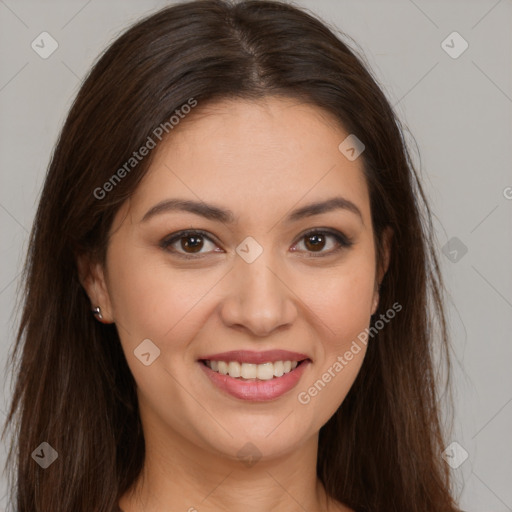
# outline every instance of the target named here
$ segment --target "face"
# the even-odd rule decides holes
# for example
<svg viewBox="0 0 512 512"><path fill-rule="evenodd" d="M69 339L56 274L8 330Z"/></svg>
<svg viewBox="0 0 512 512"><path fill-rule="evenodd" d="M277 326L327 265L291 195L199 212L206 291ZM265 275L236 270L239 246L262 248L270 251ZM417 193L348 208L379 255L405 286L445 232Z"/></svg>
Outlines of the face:
<svg viewBox="0 0 512 512"><path fill-rule="evenodd" d="M342 403L360 368L367 348L357 337L367 328L378 303L376 284L382 279L376 259L368 191L360 158L350 162L337 147L349 134L318 109L293 100L269 97L258 102L224 101L183 122L157 149L150 169L130 200L119 210L112 227L105 268L95 268L87 284L92 300L101 305L104 321L115 321L129 366L137 384L142 422L209 452L234 458L249 441L263 457L273 458L295 449L313 437Z"/></svg>

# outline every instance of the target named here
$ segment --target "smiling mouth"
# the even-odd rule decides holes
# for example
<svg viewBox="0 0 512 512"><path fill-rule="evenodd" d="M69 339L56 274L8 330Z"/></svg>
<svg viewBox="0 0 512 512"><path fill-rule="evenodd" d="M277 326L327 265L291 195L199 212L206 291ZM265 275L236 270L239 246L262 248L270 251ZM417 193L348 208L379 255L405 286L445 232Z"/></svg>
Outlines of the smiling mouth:
<svg viewBox="0 0 512 512"><path fill-rule="evenodd" d="M284 360L282 361L268 362L260 364L246 363L241 363L237 361L226 361L200 360L200 362L215 372L224 375L243 381L261 381L277 379L289 373L309 359L305 359L298 361Z"/></svg>

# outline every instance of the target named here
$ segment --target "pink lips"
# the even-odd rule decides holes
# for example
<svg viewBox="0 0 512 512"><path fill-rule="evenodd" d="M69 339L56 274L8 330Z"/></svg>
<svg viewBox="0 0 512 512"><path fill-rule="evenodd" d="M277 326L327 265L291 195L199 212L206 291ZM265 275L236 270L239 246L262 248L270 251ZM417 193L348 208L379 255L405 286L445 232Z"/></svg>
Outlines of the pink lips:
<svg viewBox="0 0 512 512"><path fill-rule="evenodd" d="M205 356L200 358L199 363L202 369L213 384L223 391L236 398L249 401L270 401L278 398L296 386L302 375L311 362L307 355L281 350L272 350L267 352L234 351ZM270 380L244 380L224 375L212 370L202 362L203 360L226 361L235 361L247 363L260 364L267 362L284 361L288 360L295 361L302 361L296 368L280 377L275 377Z"/></svg>

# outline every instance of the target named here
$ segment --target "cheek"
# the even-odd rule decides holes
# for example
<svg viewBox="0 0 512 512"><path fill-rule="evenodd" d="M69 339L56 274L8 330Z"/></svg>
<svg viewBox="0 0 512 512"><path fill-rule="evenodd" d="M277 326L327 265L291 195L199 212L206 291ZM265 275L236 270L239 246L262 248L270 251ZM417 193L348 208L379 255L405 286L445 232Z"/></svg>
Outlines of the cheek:
<svg viewBox="0 0 512 512"><path fill-rule="evenodd" d="M365 334L370 322L374 285L373 268L370 264L349 272L339 272L330 279L318 282L318 293L309 295L308 307L316 314L316 336L318 343L317 363L311 376L297 392L297 399L302 417L311 419L311 430L319 429L334 414L349 392L361 368L367 349Z"/></svg>
<svg viewBox="0 0 512 512"><path fill-rule="evenodd" d="M372 261L366 263L350 266L323 275L317 274L314 278L315 287L307 286L307 280L302 280L302 289L299 294L308 308L316 315L320 324L324 326L325 342L326 347L339 348L350 339L357 336L369 324L374 294L374 273Z"/></svg>
<svg viewBox="0 0 512 512"><path fill-rule="evenodd" d="M180 339L187 339L187 333L192 329L197 329L198 315L204 315L204 310L209 301L209 294L222 277L223 273L220 269L205 269L204 272L174 269L161 258L149 257L145 251L134 248L122 257L120 249L113 245L109 255L109 288L114 317L124 344L135 345L147 338L151 339L163 349L175 350ZM170 339L174 340L172 347L167 347Z"/></svg>
<svg viewBox="0 0 512 512"><path fill-rule="evenodd" d="M155 264L145 256L144 251L130 245L130 251L120 251L122 244L118 243L111 246L109 250L109 289L115 322L118 328L125 331L134 342L139 339L159 337L161 332L172 327L173 316L178 315L184 306L185 301L181 300L186 294L186 290L181 289L179 294L176 289L177 284L169 279L169 271L163 264Z"/></svg>

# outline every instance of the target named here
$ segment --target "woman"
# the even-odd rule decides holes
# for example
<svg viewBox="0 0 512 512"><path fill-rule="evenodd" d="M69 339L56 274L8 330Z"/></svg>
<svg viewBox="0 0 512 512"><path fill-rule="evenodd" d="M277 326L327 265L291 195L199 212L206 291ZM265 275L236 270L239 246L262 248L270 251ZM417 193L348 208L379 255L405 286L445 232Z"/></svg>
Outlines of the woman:
<svg viewBox="0 0 512 512"><path fill-rule="evenodd" d="M14 499L16 511L166 511L170 510L319 511L455 511L448 470L441 457L444 446L431 350L436 343L447 358L447 339L442 300L443 287L436 260L429 209L403 140L401 128L380 88L353 52L318 19L292 6L277 2L204 0L169 7L134 25L111 45L86 78L71 109L54 152L34 224L26 267L25 303L13 359L19 356L16 385L8 422L16 422L17 480Z"/></svg>

